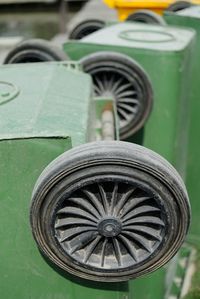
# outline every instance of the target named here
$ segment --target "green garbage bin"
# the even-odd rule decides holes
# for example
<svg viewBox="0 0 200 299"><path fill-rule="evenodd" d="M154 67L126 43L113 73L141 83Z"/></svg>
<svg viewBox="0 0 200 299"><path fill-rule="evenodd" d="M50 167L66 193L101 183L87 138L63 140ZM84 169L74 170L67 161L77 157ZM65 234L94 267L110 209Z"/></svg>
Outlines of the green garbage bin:
<svg viewBox="0 0 200 299"><path fill-rule="evenodd" d="M93 76L96 94L110 94L116 98L119 115L123 122L123 116L120 115L121 111L121 100L127 101L130 107L123 106L125 112L130 108L134 108L134 101L137 100L139 105L148 110L149 92L152 93L153 103L149 118L142 123L144 127L137 135L130 130L125 135L129 141L137 142L146 146L158 152L179 168L184 165L180 160L185 159L186 151L181 149L186 149L187 129L187 117L182 115L187 114L188 108L188 94L190 91L190 62L192 54L195 34L193 30L186 30L170 27L152 26L144 24L128 23L113 25L99 31L79 41L69 41L64 46L64 50L71 59L76 60L81 60L84 69ZM139 80L129 81L130 85L125 84L120 85L120 81L126 76L120 69L127 67L128 61L134 75ZM116 94L111 88L117 89L115 85L119 83L119 89L123 89L122 99L118 98L120 91ZM141 94L140 86L145 86L148 92ZM139 71L132 63L137 62L142 70ZM135 112L133 119L129 119L130 123L138 116ZM146 77L149 79L150 84L148 84ZM127 68L127 74L131 69ZM146 101L142 100L144 98L148 99ZM148 85L151 85L151 91ZM185 134L182 131L183 126ZM135 90L132 90L132 85Z"/></svg>
<svg viewBox="0 0 200 299"><path fill-rule="evenodd" d="M91 80L89 76L79 71L79 66L75 63L67 63L63 63L11 65L1 67L0 73L1 105L0 143L1 185L0 191L1 203L1 221L0 230L2 238L0 256L1 261L0 274L1 278L0 285L1 296L9 299L18 298L24 299L28 297L35 299L42 298L79 298L80 292L83 298L96 297L96 285L84 283L60 272L51 264L44 259L37 247L32 236L29 220L31 195L36 180L43 170L51 161L64 152L75 146L85 143L89 140L89 134L93 137L92 126L93 122L89 116L92 109L92 93ZM122 282L121 286L115 285L101 286L98 291L99 296L110 298L123 298L127 293L127 287ZM108 104L100 103L99 112ZM98 130L98 136L101 130L96 126ZM90 130L87 129L90 122Z"/></svg>
<svg viewBox="0 0 200 299"><path fill-rule="evenodd" d="M190 29L184 29L169 27L154 26L142 24L127 23L112 25L78 41L68 41L64 46L65 53L73 60L77 60L81 62L84 70L92 75L95 88L96 95L107 94L113 96L116 100L119 118L120 116L120 99L119 95L120 91L116 91L116 85L123 76L121 70L126 65L127 57L131 60L129 65L131 65L136 78L141 78L135 84L135 91L142 81L144 86L147 86L147 82L138 70L133 64L138 64L146 78L150 82L153 106L148 118L143 123L142 128L140 127L134 132L129 131L125 138L128 141L139 143L156 151L166 158L176 167L183 177L185 177L188 139L189 113L190 83L191 61L195 40L195 32ZM165 270L162 269L151 275L129 283L130 292L132 297L141 298L163 298L170 294L174 296L174 282L173 278L169 279L168 287L166 289L166 277L175 277L173 273L179 272L179 258L177 258L169 269ZM125 83L119 86L125 93L125 99L128 95L128 103L135 99L131 92ZM175 287L177 294L180 294L180 288ZM144 110L148 109L148 105L144 105ZM142 97L148 98L148 93ZM114 77L113 82L109 77ZM135 98L140 102L140 97ZM142 106L146 101L141 101ZM123 133L119 135L124 138ZM113 85L114 85L115 92L113 92Z"/></svg>
<svg viewBox="0 0 200 299"><path fill-rule="evenodd" d="M0 273L1 277L0 286L1 296L9 299L20 298L65 298L74 299L83 298L140 298L137 290L129 280L156 270L172 258L181 246L187 232L190 216L190 208L186 190L182 180L174 168L163 158L149 149L129 143L113 140L118 138L118 129L114 101L108 98L94 99L92 95L92 82L90 77L79 70L79 66L72 62L45 63L9 65L0 67L0 119L0 163L1 167L0 206L0 231L2 237L0 255L1 262ZM163 276L156 281L164 283Z"/></svg>

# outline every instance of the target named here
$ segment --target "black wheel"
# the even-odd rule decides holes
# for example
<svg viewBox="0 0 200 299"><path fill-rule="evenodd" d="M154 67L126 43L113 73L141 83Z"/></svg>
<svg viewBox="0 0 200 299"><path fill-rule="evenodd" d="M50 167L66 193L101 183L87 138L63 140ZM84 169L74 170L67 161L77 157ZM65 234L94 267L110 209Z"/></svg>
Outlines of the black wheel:
<svg viewBox="0 0 200 299"><path fill-rule="evenodd" d="M95 20L95 19L93 20L86 20L80 23L74 28L72 30L69 35L69 38L72 39L77 40L81 39L86 36L92 34L92 33L101 29L105 27L105 22L104 22L100 20Z"/></svg>
<svg viewBox="0 0 200 299"><path fill-rule="evenodd" d="M39 178L33 191L30 217L33 235L40 249L46 257L63 270L80 277L91 280L108 282L113 281L123 281L140 276L153 271L162 266L173 257L180 247L187 233L190 216L190 208L186 190L180 177L170 164L158 155L143 147L129 143L117 141L107 142L103 141L86 144L68 151L52 162L44 171Z"/></svg>
<svg viewBox="0 0 200 299"><path fill-rule="evenodd" d="M154 12L149 10L139 10L131 14L127 17L126 21L131 21L143 23L152 24L166 25L166 23L162 16L161 16Z"/></svg>
<svg viewBox="0 0 200 299"><path fill-rule="evenodd" d="M118 53L108 52L99 52L86 56L80 61L84 71L92 76L94 85L94 91L96 96L112 96L116 101L117 110L119 118L120 134L120 139L125 139L132 135L142 127L149 116L152 106L152 89L150 81L146 73L135 61L124 55Z"/></svg>
<svg viewBox="0 0 200 299"><path fill-rule="evenodd" d="M170 5L169 6L166 10L166 11L170 11L175 12L188 8L192 6L192 3L191 3L187 1L177 1Z"/></svg>
<svg viewBox="0 0 200 299"><path fill-rule="evenodd" d="M5 59L4 64L25 63L45 62L48 61L58 61L67 60L67 57L63 51L48 41L37 39L30 39L32 40L28 40L24 41L16 46L15 48L11 50Z"/></svg>

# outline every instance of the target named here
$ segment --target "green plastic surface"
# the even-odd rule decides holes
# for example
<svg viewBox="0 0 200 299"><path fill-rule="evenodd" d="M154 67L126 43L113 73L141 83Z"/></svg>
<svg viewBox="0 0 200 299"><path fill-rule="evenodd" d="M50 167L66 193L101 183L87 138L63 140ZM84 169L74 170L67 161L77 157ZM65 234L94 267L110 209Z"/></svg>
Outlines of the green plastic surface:
<svg viewBox="0 0 200 299"><path fill-rule="evenodd" d="M68 65L64 63L41 63L39 64L9 65L2 66L0 70L0 92L11 93L13 89L19 91L9 101L5 102L0 105L0 139L5 139L23 137L43 137L52 136L64 137L68 136L72 137L73 146L87 142L87 131L89 120L89 111L91 107L92 94L91 77L80 71L68 68ZM13 86L8 90L6 83Z"/></svg>
<svg viewBox="0 0 200 299"><path fill-rule="evenodd" d="M44 168L56 157L73 146L87 142L88 138L88 127L91 104L91 78L76 69L70 68L66 63L51 63L49 64L33 64L1 66L0 71L0 98L2 102L0 106L0 216L0 233L1 237L0 256L0 298L13 299L86 299L90 298L103 299L123 299L128 298L128 283L112 284L105 284L91 283L63 273L57 269L41 255L32 236L29 220L29 213L31 194L35 183Z"/></svg>
<svg viewBox="0 0 200 299"><path fill-rule="evenodd" d="M122 23L116 24L105 28L87 36L80 40L80 44L90 43L88 44L102 45L102 44L111 46L120 47L134 48L143 50L146 49L148 50L167 51L171 52L176 51L181 51L185 49L188 45L188 41L193 38L193 32L188 30L183 30L178 28L158 26L154 25L128 22L124 22Z"/></svg>
<svg viewBox="0 0 200 299"><path fill-rule="evenodd" d="M193 59L192 78L189 88L191 92L190 100L191 112L190 118L189 139L188 155L187 166L187 172L186 183L190 198L191 202L192 212L192 224L190 230L189 240L193 243L199 246L200 236L200 223L199 219L200 203L199 199L200 189L199 179L200 169L200 158L199 160L200 147L199 136L200 138L199 129L200 93L199 85L200 67L200 6L195 6L188 9L186 9L176 14L174 13L166 13L165 18L168 23L171 24L183 27L187 26L194 29L197 37L194 49Z"/></svg>

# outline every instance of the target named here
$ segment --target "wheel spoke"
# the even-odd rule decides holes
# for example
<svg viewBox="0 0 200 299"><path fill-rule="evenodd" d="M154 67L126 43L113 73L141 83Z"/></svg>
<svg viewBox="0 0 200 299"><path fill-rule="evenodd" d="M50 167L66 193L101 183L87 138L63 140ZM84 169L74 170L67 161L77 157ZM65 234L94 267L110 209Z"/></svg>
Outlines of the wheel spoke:
<svg viewBox="0 0 200 299"><path fill-rule="evenodd" d="M116 206L114 210L114 215L118 216L119 213L122 208L131 195L135 190L135 188L131 187L128 191L124 192L124 193L119 201Z"/></svg>
<svg viewBox="0 0 200 299"><path fill-rule="evenodd" d="M115 81L115 77L113 74L110 78L109 82L108 83L108 90L112 93L114 94L115 90L114 92L113 86L115 85L113 85Z"/></svg>
<svg viewBox="0 0 200 299"><path fill-rule="evenodd" d="M117 88L119 87L123 80L122 76L119 80L118 78L118 81L115 82L112 87L111 90L113 93L116 93Z"/></svg>
<svg viewBox="0 0 200 299"><path fill-rule="evenodd" d="M126 83L128 84L124 84L120 86L115 90L116 94L117 95L121 93L123 91L129 88L130 87L132 87L132 84L130 83Z"/></svg>
<svg viewBox="0 0 200 299"><path fill-rule="evenodd" d="M58 216L60 214L66 214L75 215L79 217L80 218L84 218L89 220L95 223L97 222L97 219L91 214L82 209L74 207L66 207L62 209L57 212Z"/></svg>
<svg viewBox="0 0 200 299"><path fill-rule="evenodd" d="M133 242L135 241L141 245L142 245L143 248L150 253L152 252L152 247L151 249L150 243L148 239L142 236L135 233L129 232L123 232L123 235L126 235L129 240L130 238Z"/></svg>
<svg viewBox="0 0 200 299"><path fill-rule="evenodd" d="M146 235L155 240L161 241L161 237L158 230L151 228L152 227L142 225L140 226L135 225L131 226L126 225L122 227L124 228L123 229L127 231L132 231L137 232L141 234Z"/></svg>
<svg viewBox="0 0 200 299"><path fill-rule="evenodd" d="M124 111L125 110L119 107L117 107L117 112L118 110L119 115L121 115L121 118L125 119L126 121L130 119L130 117L128 113Z"/></svg>
<svg viewBox="0 0 200 299"><path fill-rule="evenodd" d="M105 256L106 246L108 242L108 240L106 237L103 243L101 257L101 267L104 267Z"/></svg>
<svg viewBox="0 0 200 299"><path fill-rule="evenodd" d="M112 238L114 251L115 252L115 256L119 266L123 265L122 264L121 259L121 253L119 243L117 239L118 238Z"/></svg>
<svg viewBox="0 0 200 299"><path fill-rule="evenodd" d="M72 240L70 244L71 244L72 250L71 248L70 254L72 254L79 250L83 248L95 238L96 238L96 237L98 233L97 232L93 232L89 234L87 233L85 233L81 236L79 236L75 239Z"/></svg>
<svg viewBox="0 0 200 299"><path fill-rule="evenodd" d="M103 78L102 82L103 80L103 85L105 89L106 90L110 90L109 85L108 79L106 75L106 74L103 75Z"/></svg>
<svg viewBox="0 0 200 299"><path fill-rule="evenodd" d="M68 218L58 219L56 223L55 222L55 227L56 229L67 226L78 225L83 225L96 227L96 224L93 222L85 219L73 217L75 218L72 217Z"/></svg>
<svg viewBox="0 0 200 299"><path fill-rule="evenodd" d="M91 242L91 243L87 248L86 255L84 261L86 263L87 263L90 257L98 244L102 238L101 236L97 236L97 238Z"/></svg>
<svg viewBox="0 0 200 299"><path fill-rule="evenodd" d="M88 226L85 227L80 227L68 229L63 232L62 231L61 238L59 238L59 240L61 243L64 242L74 236L76 236L84 232L96 231L96 227Z"/></svg>
<svg viewBox="0 0 200 299"><path fill-rule="evenodd" d="M104 208L106 214L108 214L109 208L107 197L105 192L104 189L101 184L98 184L101 197Z"/></svg>
<svg viewBox="0 0 200 299"><path fill-rule="evenodd" d="M118 183L115 183L114 188L112 194L110 208L110 215L112 215L114 210L115 204L116 206L117 197L118 187Z"/></svg>
<svg viewBox="0 0 200 299"><path fill-rule="evenodd" d="M130 199L124 206L122 210L121 217L124 217L127 213L140 204L143 203L148 200L148 201L152 199L151 198L146 196L145 197L141 197L131 198Z"/></svg>
<svg viewBox="0 0 200 299"><path fill-rule="evenodd" d="M131 225L135 223L142 224L140 225L144 224L145 225L149 223L150 224L162 226L165 226L164 222L159 218L158 217L150 216L142 216L144 217L139 217L126 221L124 221L124 225Z"/></svg>
<svg viewBox="0 0 200 299"><path fill-rule="evenodd" d="M118 239L119 238L120 238L122 242L122 243L126 248L128 252L131 256L137 263L138 259L137 254L135 247L134 246L125 236L119 235Z"/></svg>
<svg viewBox="0 0 200 299"><path fill-rule="evenodd" d="M99 212L96 208L96 206L92 206L87 200L87 202L85 201L81 198L70 198L70 202L72 202L76 204L80 207L84 208L84 210L85 210L91 214L95 217L97 218L101 217L100 213Z"/></svg>
<svg viewBox="0 0 200 299"><path fill-rule="evenodd" d="M93 204L98 210L102 217L103 216L105 215L105 212L102 206L99 201L99 200L96 196L96 195L91 192L87 190L82 190L83 192Z"/></svg>
<svg viewBox="0 0 200 299"><path fill-rule="evenodd" d="M155 207L149 206L141 206L126 214L127 215L123 217L123 222L127 221L127 220L135 218L139 215L140 215L152 212L157 212L161 210Z"/></svg>
<svg viewBox="0 0 200 299"><path fill-rule="evenodd" d="M117 98L117 103L125 103L130 104L128 103L133 104L134 104L139 106L140 102L139 104L138 99L132 98L119 98L118 100Z"/></svg>
<svg viewBox="0 0 200 299"><path fill-rule="evenodd" d="M96 77L96 84L100 90L102 94L105 92L105 87L102 82L101 79Z"/></svg>
<svg viewBox="0 0 200 299"><path fill-rule="evenodd" d="M136 114L138 109L138 107L134 107L127 104L121 103L117 103L117 106L121 108L126 111L130 112L132 114Z"/></svg>
<svg viewBox="0 0 200 299"><path fill-rule="evenodd" d="M132 96L132 98L135 94L135 92L131 90L127 90L129 91L125 91L118 94L117 95L118 98L123 98L129 96L127 97Z"/></svg>
<svg viewBox="0 0 200 299"><path fill-rule="evenodd" d="M102 92L101 91L97 85L95 83L94 85L94 91L97 96L100 96Z"/></svg>

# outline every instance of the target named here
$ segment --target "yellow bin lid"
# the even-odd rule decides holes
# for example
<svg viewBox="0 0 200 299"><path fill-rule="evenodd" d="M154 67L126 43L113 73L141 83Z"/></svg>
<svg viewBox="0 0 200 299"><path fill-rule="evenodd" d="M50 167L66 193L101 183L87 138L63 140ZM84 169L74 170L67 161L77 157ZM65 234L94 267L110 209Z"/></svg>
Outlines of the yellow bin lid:
<svg viewBox="0 0 200 299"><path fill-rule="evenodd" d="M147 1L141 0L104 0L104 1L109 7L114 8L141 8L139 9L145 8L149 9L153 8L157 8L164 9L168 7L171 4L178 1L172 0L145 0ZM200 0L193 0L191 1L187 1L195 4L200 4Z"/></svg>

